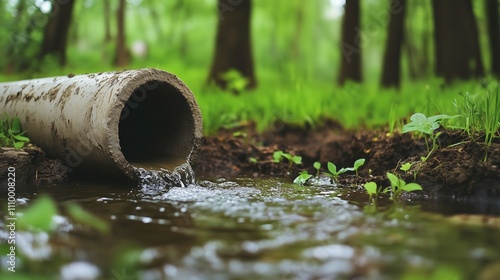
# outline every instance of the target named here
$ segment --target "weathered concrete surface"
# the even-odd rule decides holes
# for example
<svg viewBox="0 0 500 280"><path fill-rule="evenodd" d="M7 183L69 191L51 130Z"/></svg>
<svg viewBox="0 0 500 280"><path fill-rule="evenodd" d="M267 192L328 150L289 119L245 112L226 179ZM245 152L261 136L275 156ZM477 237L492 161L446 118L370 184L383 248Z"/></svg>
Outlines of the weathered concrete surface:
<svg viewBox="0 0 500 280"><path fill-rule="evenodd" d="M119 176L125 174L130 178L137 179L132 162L147 162L153 158L163 162L184 160L194 163L203 133L201 113L192 93L186 85L174 75L164 71L153 69L134 70L83 75L71 75L59 77L0 83L0 113L19 117L23 127L31 141L42 148L49 156L60 158L69 168L90 169L111 176Z"/></svg>

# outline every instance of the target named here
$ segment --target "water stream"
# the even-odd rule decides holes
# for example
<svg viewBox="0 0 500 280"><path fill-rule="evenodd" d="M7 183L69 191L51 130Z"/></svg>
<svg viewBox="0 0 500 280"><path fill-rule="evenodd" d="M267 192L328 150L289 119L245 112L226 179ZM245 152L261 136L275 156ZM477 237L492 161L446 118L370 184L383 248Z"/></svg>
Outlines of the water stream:
<svg viewBox="0 0 500 280"><path fill-rule="evenodd" d="M359 189L336 186L303 187L291 184L288 179L266 179L244 178L196 180L189 164L182 164L172 172L164 170L153 172L145 168L138 168L142 179L140 188L131 190L118 185L75 182L54 186L41 186L38 194L27 194L18 197L21 211L35 200L37 195L46 193L62 204L68 201L76 203L111 225L111 233L100 233L73 220L62 211L55 219L58 226L53 233L18 232L18 252L23 261L18 270L40 279L45 274L49 280L57 277L66 278L92 272L94 279L497 279L500 270L500 219L497 212L474 213L474 208L454 208L453 202L406 201L401 205L394 205L391 201L382 199L377 206L369 204L367 195ZM2 212L0 238L3 242L8 234L5 230L6 216ZM436 205L448 209L445 214ZM484 214L488 214L489 222L484 222Z"/></svg>

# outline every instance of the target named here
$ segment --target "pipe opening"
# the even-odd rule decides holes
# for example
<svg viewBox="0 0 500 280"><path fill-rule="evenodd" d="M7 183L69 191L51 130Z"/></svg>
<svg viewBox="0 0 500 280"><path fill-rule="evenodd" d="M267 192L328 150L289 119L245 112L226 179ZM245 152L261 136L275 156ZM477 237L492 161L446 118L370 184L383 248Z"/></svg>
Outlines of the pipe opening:
<svg viewBox="0 0 500 280"><path fill-rule="evenodd" d="M189 105L186 99L178 89L169 84L164 82L152 81L138 87L130 97L122 110L119 126L119 136L121 151L127 161L136 167L155 167L172 168L186 161L191 151L194 135L194 119Z"/></svg>

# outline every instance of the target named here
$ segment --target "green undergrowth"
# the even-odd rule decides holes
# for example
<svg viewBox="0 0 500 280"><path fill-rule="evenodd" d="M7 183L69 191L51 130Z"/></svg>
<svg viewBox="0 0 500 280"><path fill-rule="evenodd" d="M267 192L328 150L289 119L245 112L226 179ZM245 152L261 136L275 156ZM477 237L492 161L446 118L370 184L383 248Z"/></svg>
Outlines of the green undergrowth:
<svg viewBox="0 0 500 280"><path fill-rule="evenodd" d="M406 119L417 112L430 116L441 114L455 115L469 113L468 119L457 120L468 124L461 123L460 127L468 127L469 131L482 121L493 132L498 119L488 121L474 118L476 111L463 112L468 108L486 110L487 106L475 107L470 102L483 99L474 97L491 89L494 82L476 81L458 82L450 86L443 86L443 80L436 78L420 82L404 81L401 89L382 89L375 80L362 84L348 83L343 87L336 86L334 77L327 78L323 75L313 75L291 66L280 72L262 68L257 68L258 87L251 91L243 91L236 95L205 84L209 65L200 65L189 67L176 61L159 62L135 62L128 68L133 69L147 67L163 69L175 74L188 85L193 92L202 112L204 125L205 135L214 135L219 129L240 126L251 121L255 122L259 131L280 129L276 121L300 125L317 126L325 118L337 120L347 129L356 129L363 127L370 129L385 128L392 132L396 129L400 131ZM78 74L117 70L110 67L103 69L99 62L89 59L85 69L73 64L61 70L48 61L43 73L19 74L12 76L0 76L0 81L63 75L71 73ZM488 108L497 108L498 99L485 100L491 104ZM488 115L493 116L499 112L488 109Z"/></svg>

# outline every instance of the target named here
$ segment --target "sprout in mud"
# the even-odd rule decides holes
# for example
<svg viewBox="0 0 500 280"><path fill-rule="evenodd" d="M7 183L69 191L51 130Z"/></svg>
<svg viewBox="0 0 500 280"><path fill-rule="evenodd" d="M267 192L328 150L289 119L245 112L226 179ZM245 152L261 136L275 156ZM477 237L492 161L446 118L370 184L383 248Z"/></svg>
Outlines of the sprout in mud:
<svg viewBox="0 0 500 280"><path fill-rule="evenodd" d="M282 158L286 158L288 160L289 164L289 170L292 168L293 164L299 165L302 164L302 157L300 156L292 155L288 153L284 153L283 151L279 150L280 151L275 151L273 154L273 158L275 163L280 163Z"/></svg>

